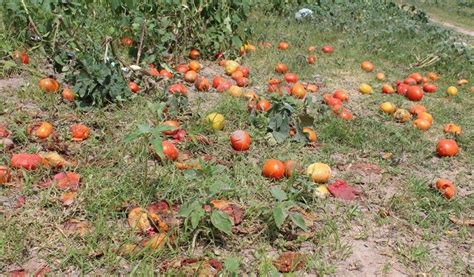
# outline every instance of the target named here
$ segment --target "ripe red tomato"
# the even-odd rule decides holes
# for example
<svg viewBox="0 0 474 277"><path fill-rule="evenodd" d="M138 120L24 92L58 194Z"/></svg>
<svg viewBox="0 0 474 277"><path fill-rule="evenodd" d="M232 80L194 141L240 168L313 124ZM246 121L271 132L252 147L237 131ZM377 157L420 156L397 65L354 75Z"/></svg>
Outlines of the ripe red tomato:
<svg viewBox="0 0 474 277"><path fill-rule="evenodd" d="M326 45L322 47L322 51L325 53L329 54L334 52L334 48L333 47L329 45Z"/></svg>
<svg viewBox="0 0 474 277"><path fill-rule="evenodd" d="M316 61L316 57L312 55L309 55L307 58L308 65L309 64L314 64Z"/></svg>
<svg viewBox="0 0 474 277"><path fill-rule="evenodd" d="M134 82L129 82L128 86L132 93L137 93L140 89L140 87Z"/></svg>
<svg viewBox="0 0 474 277"><path fill-rule="evenodd" d="M189 70L189 66L186 64L180 64L176 66L175 70L180 73L184 74Z"/></svg>
<svg viewBox="0 0 474 277"><path fill-rule="evenodd" d="M239 70L243 73L243 77L244 77L248 78L249 74L249 68L246 66L240 66L238 70Z"/></svg>
<svg viewBox="0 0 474 277"><path fill-rule="evenodd" d="M288 71L288 67L285 64L281 63L277 63L276 67L275 68L275 72L282 74L286 73Z"/></svg>
<svg viewBox="0 0 474 277"><path fill-rule="evenodd" d="M423 96L423 92L421 88L420 87L415 85L416 86L410 86L407 91L405 95L407 99L408 99L411 101L418 101L422 100Z"/></svg>
<svg viewBox="0 0 474 277"><path fill-rule="evenodd" d="M225 82L226 81L224 77L220 76L215 76L213 79L213 88L217 89L217 88L220 84Z"/></svg>
<svg viewBox="0 0 474 277"><path fill-rule="evenodd" d="M432 84L425 84L423 87L423 91L427 92L428 93L433 93L437 91L437 86Z"/></svg>
<svg viewBox="0 0 474 277"><path fill-rule="evenodd" d="M269 110L271 108L271 104L268 100L264 99L261 99L257 104L256 109L261 112L265 112Z"/></svg>
<svg viewBox="0 0 474 277"><path fill-rule="evenodd" d="M397 85L397 93L401 95L405 95L409 87L410 86L404 83L401 83Z"/></svg>
<svg viewBox="0 0 474 277"><path fill-rule="evenodd" d="M242 87L247 87L249 84L249 79L244 77L240 77L235 80L237 85L237 86Z"/></svg>
<svg viewBox="0 0 474 277"><path fill-rule="evenodd" d="M163 70L160 70L159 75L166 78L171 79L173 76L173 74L169 71L165 69L161 69Z"/></svg>
<svg viewBox="0 0 474 277"><path fill-rule="evenodd" d="M455 140L451 139L442 139L438 141L438 142L436 150L437 150L437 154L441 157L452 157L457 155L459 150L458 146Z"/></svg>
<svg viewBox="0 0 474 277"><path fill-rule="evenodd" d="M262 171L263 176L276 180L278 180L284 177L285 173L285 167L284 163L279 160L271 159L265 161L263 166Z"/></svg>
<svg viewBox="0 0 474 277"><path fill-rule="evenodd" d="M409 78L414 79L417 83L421 83L423 79L423 77L420 73L416 72L417 73L413 73L408 76Z"/></svg>
<svg viewBox="0 0 474 277"><path fill-rule="evenodd" d="M289 73L291 72L284 74L284 78L287 83L296 83L298 80L298 76L294 73Z"/></svg>
<svg viewBox="0 0 474 277"><path fill-rule="evenodd" d="M210 84L208 80L204 77L200 77L196 79L195 86L198 91L208 91L210 88Z"/></svg>
<svg viewBox="0 0 474 277"><path fill-rule="evenodd" d="M333 92L333 97L338 99L342 101L343 102L348 101L349 97L348 95L345 91L341 90L337 90Z"/></svg>
<svg viewBox="0 0 474 277"><path fill-rule="evenodd" d="M125 36L121 38L121 44L124 46L128 47L132 46L133 42L134 41L130 38L131 37Z"/></svg>
<svg viewBox="0 0 474 277"><path fill-rule="evenodd" d="M42 164L42 159L40 155L36 154L21 153L19 154L14 154L11 159L11 166L18 169L22 168L28 170L34 170Z"/></svg>
<svg viewBox="0 0 474 277"><path fill-rule="evenodd" d="M278 49L283 50L287 50L289 46L289 44L287 42L283 41L278 44Z"/></svg>
<svg viewBox="0 0 474 277"><path fill-rule="evenodd" d="M27 53L26 52L22 52L21 55L21 60L22 64L29 64L29 57Z"/></svg>
<svg viewBox="0 0 474 277"><path fill-rule="evenodd" d="M409 77L405 79L404 80L403 82L408 85L416 85L417 83L418 82L414 79Z"/></svg>
<svg viewBox="0 0 474 277"><path fill-rule="evenodd" d="M249 149L250 147L251 139L249 134L245 131L241 130L236 130L238 131L233 132L230 137L231 144L233 149L237 151L245 151Z"/></svg>
<svg viewBox="0 0 474 277"><path fill-rule="evenodd" d="M343 108L341 113L338 115L342 118L346 120L349 120L353 118L353 117L352 113L348 110L349 109Z"/></svg>
<svg viewBox="0 0 474 277"><path fill-rule="evenodd" d="M172 94L176 93L181 94L187 94L187 89L184 85L180 83L176 83L176 84L171 85L168 90L169 93Z"/></svg>

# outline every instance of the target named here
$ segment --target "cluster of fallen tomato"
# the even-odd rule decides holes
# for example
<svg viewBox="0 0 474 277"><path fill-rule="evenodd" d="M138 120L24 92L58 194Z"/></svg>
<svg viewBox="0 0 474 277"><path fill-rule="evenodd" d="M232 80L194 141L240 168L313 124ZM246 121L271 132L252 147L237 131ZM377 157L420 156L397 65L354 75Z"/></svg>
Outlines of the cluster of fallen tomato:
<svg viewBox="0 0 474 277"><path fill-rule="evenodd" d="M392 94L396 92L410 101L418 102L422 100L425 93L437 93L438 87L433 83L439 79L439 75L433 72L429 72L424 76L417 72L407 76L403 81L399 80L396 81L396 91L390 83L383 83L381 91L384 94ZM429 113L424 105L415 104L408 110L401 108L397 108L396 105L390 102L384 102L380 104L379 109L384 113L392 115L394 119L401 123L405 123L412 119L412 115L417 117L412 123L415 128L424 131L430 129L433 123L433 116ZM445 139L438 140L436 148L437 156L444 157L452 157L457 155L459 151L458 145L455 139ZM436 183L436 188L448 199L454 197L456 190L454 185L451 181L444 179L439 179ZM451 135L458 136L462 134L462 127L453 123L444 124L444 132ZM361 62L361 69L367 72L372 72L374 69L374 65L368 61ZM366 83L360 84L359 91L363 94L368 94L372 93L372 87ZM446 94L450 97L457 95L458 90L455 86L451 86L446 89ZM380 72L375 77L380 81L385 81L385 75ZM464 79L458 81L458 85L463 86L469 82Z"/></svg>
<svg viewBox="0 0 474 277"><path fill-rule="evenodd" d="M42 167L49 168L60 171L50 180L38 185L38 188L46 188L54 185L57 189L65 191L61 196L60 200L64 206L68 206L72 204L78 188L80 179L79 174L72 172L63 172L63 168L75 166L75 162L66 161L56 150L51 152L27 153L13 153L10 160L10 167L6 166L0 166L0 184L4 185L12 181L12 172L11 168L19 170L36 170ZM42 141L50 139L60 142L52 124L48 122L41 122L31 125L27 129L27 134ZM82 124L75 124L70 127L71 136L73 141L81 141L89 137L89 128ZM14 147L14 143L10 138L11 134L6 126L0 125L0 135L1 143L6 150L11 151Z"/></svg>
<svg viewBox="0 0 474 277"><path fill-rule="evenodd" d="M233 97L243 97L247 99L249 111L266 112L271 108L271 102L264 98L260 97L253 91L245 91L241 88L248 85L249 69L232 60L222 60L218 63L224 67L224 72L234 80L236 84L233 84L222 76L216 76L213 80L213 88L220 92L226 92ZM298 82L298 75L288 71L288 67L282 63L278 63L275 68L276 73L283 74L284 83L278 78L272 78L268 83L267 93L286 93L297 99L305 99L306 91L315 92L319 89L315 84ZM273 159L264 161L262 172L263 176L276 180L282 179L285 175L289 178L295 172L301 172L301 166L295 161L288 161L284 162ZM205 77L197 77L197 73L203 67L194 60L199 57L199 51L193 49L189 54L191 61L187 64L180 64L175 69L184 74L184 81L194 83L198 91L211 89ZM327 187L323 184L317 188L318 196L325 197L330 194L346 199L354 199L358 192L343 181L339 180ZM331 176L331 168L325 163L314 163L307 168L306 173L315 183L327 183ZM244 130L236 130L230 136L231 147L236 151L245 151L250 148L251 140L250 134ZM224 126L224 115L215 112L207 115L207 121L214 130L222 130ZM168 159L175 160L179 158L179 151L171 141L163 141L163 153ZM175 137L180 131L178 121L173 120L162 123L174 129L163 133ZM169 93L186 93L188 89L181 83L175 83L169 87ZM316 142L317 135L313 128L306 126L303 130L311 144ZM349 98L345 92L338 90L330 97L340 101L345 101ZM335 113L346 119L352 118L352 114L344 108L339 105L340 112ZM247 44L241 50L242 54L256 50L254 46ZM278 49L285 50L289 47L287 42L279 42ZM326 45L322 50L326 53L332 53L334 49ZM315 63L315 56L309 54L308 59L309 64ZM179 168L187 169L193 166L184 166L180 163L176 163ZM314 52L316 47L309 47L308 52ZM271 47L270 43L264 43L262 47ZM186 77L189 72L193 72L190 79Z"/></svg>

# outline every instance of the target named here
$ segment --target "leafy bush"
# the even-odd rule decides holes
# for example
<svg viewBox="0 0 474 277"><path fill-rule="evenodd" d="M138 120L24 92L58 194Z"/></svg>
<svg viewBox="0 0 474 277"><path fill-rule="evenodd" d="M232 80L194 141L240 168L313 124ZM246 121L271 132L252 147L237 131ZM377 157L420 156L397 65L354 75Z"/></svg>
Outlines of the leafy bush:
<svg viewBox="0 0 474 277"><path fill-rule="evenodd" d="M126 98L126 82L117 66L111 66L108 60L122 61L116 54L128 53L121 63L125 65L135 62L158 63L167 62L170 55L176 57L193 47L200 49L203 54L209 56L227 49L230 55L236 54L250 32L241 26L249 14L251 3L246 0L233 1L229 0L196 1L167 0L163 1L148 0L140 1L103 1L99 0L77 1L51 0L6 0L1 3L3 26L10 35L12 41L23 41L31 48L40 48L47 57L51 57L57 70L67 74L67 79L74 82L81 105L101 105ZM134 42L133 47L123 49L118 53L113 49L118 49L118 41L123 36L129 36ZM14 48L10 47L2 54L9 54Z"/></svg>

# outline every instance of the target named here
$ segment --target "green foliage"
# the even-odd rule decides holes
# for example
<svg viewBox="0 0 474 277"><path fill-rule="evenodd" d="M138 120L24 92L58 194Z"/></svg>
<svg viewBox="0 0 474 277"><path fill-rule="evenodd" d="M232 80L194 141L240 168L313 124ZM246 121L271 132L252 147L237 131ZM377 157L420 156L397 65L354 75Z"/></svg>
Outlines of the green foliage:
<svg viewBox="0 0 474 277"><path fill-rule="evenodd" d="M297 207L299 203L292 200L289 200L290 196L288 194L278 187L275 187L271 189L272 196L278 201L272 210L272 216L275 223L278 229L281 229L283 225L286 221L288 217L289 217L293 224L305 231L307 231L307 227L304 220L300 212L291 211L291 207Z"/></svg>
<svg viewBox="0 0 474 277"><path fill-rule="evenodd" d="M80 62L68 76L68 81L72 84L74 84L73 90L78 96L77 107L98 106L103 106L111 102L116 102L123 101L132 94L131 93L123 76L119 67L109 62L107 63L99 63L91 58L86 58Z"/></svg>
<svg viewBox="0 0 474 277"><path fill-rule="evenodd" d="M268 130L270 132L277 143L281 143L290 137L289 131L292 127L296 129L296 134L293 138L295 141L304 142L308 141L304 135L303 135L301 126L299 121L296 116L297 112L297 101L292 97L287 96L283 97L278 96L274 96L272 99L272 108L266 113L269 119Z"/></svg>

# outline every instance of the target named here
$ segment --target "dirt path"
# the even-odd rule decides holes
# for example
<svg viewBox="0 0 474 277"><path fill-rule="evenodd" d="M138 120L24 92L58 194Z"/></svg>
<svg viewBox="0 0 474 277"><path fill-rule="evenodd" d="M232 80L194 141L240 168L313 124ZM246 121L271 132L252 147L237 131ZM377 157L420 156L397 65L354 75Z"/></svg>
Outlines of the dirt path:
<svg viewBox="0 0 474 277"><path fill-rule="evenodd" d="M452 24L448 22L443 21L436 17L431 14L429 15L432 22L439 24L445 27L453 30L459 33L461 33L469 36L474 37L474 30L470 29L468 29Z"/></svg>

